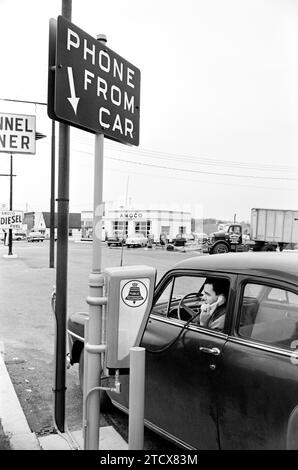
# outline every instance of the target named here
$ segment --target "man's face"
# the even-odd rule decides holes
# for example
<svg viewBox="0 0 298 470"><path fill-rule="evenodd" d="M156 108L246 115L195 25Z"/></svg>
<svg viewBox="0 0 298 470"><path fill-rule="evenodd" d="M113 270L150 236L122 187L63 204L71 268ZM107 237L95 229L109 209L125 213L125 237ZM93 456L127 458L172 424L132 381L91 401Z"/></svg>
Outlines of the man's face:
<svg viewBox="0 0 298 470"><path fill-rule="evenodd" d="M218 297L215 292L212 284L205 284L204 288L203 289L203 293L202 300L206 303L208 304L212 304L217 301Z"/></svg>

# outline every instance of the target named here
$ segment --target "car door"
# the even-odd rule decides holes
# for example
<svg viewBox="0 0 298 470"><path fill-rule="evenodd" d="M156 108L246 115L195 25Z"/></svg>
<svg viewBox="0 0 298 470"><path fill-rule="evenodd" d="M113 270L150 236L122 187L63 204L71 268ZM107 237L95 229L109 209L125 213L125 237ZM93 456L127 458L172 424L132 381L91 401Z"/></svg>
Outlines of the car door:
<svg viewBox="0 0 298 470"><path fill-rule="evenodd" d="M222 366L219 385L222 392L219 398L219 430L220 448L225 449L275 449L298 448L298 368L297 364L298 326L298 290L296 285L259 277L239 276L239 286L236 303L237 315L222 356Z"/></svg>
<svg viewBox="0 0 298 470"><path fill-rule="evenodd" d="M146 382L145 415L146 423L159 432L191 448L206 449L219 449L218 437L217 406L218 393L221 393L218 387L218 367L220 370L221 352L227 339L227 333L215 331L200 326L193 321L188 322L184 319L175 318L172 307L179 302L179 291L175 290L178 280L182 295L186 292L198 292L206 278L206 273L199 273L173 272L164 278L159 288L142 342L142 346L146 348ZM228 299L226 321L229 319L229 312L232 308L234 295L230 294ZM233 286L234 277L230 276L229 281Z"/></svg>

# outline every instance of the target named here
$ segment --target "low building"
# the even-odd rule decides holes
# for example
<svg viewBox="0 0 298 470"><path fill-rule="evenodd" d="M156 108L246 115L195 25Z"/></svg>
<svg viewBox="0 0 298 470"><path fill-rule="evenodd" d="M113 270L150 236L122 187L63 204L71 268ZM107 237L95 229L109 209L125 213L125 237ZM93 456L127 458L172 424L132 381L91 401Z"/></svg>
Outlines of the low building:
<svg viewBox="0 0 298 470"><path fill-rule="evenodd" d="M27 225L27 232L34 231L38 231L42 233L46 238L50 238L50 212L24 212L23 223ZM69 213L69 238L75 240L81 238L81 234L82 230L81 225L81 213ZM54 225L55 231L55 238L57 235L57 225L58 215L59 214L55 213Z"/></svg>
<svg viewBox="0 0 298 470"><path fill-rule="evenodd" d="M175 210L147 208L139 205L138 208L131 208L128 210L121 208L116 209L106 208L104 219L104 223L107 236L120 235L128 236L134 233L141 233L148 237L150 235L155 241L159 240L161 234L165 234L170 240L178 234L187 234L191 232L191 212Z"/></svg>

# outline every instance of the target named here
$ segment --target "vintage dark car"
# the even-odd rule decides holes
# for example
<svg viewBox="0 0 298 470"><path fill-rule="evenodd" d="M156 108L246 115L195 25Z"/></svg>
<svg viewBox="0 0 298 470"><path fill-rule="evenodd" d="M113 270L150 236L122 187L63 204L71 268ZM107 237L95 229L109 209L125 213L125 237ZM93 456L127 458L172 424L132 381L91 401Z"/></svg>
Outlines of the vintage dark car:
<svg viewBox="0 0 298 470"><path fill-rule="evenodd" d="M182 234L177 234L176 237L173 238L171 243L175 246L185 246L187 239L186 235Z"/></svg>
<svg viewBox="0 0 298 470"><path fill-rule="evenodd" d="M125 236L121 235L119 235L115 234L115 235L107 237L107 239L106 241L108 246L120 246L125 245Z"/></svg>
<svg viewBox="0 0 298 470"><path fill-rule="evenodd" d="M298 449L298 253L263 253L247 252L222 255L192 257L180 262L165 274L156 287L151 311L141 343L146 352L145 425L170 440L187 449ZM225 323L222 331L200 326L198 320L200 313L200 296L205 280L210 277L224 281L229 287L225 309ZM82 361L83 315L76 314L68 321L68 329L71 363ZM129 375L121 375L122 386L120 394L108 392L110 403L124 411L128 412L129 384Z"/></svg>

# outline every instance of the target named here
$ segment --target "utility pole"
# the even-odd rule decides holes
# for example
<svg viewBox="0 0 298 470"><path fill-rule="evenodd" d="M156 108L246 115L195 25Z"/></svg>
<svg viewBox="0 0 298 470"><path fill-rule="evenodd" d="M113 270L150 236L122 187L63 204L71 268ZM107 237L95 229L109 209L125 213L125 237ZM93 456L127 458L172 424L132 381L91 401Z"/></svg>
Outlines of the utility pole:
<svg viewBox="0 0 298 470"><path fill-rule="evenodd" d="M49 267L54 269L54 264L55 230L55 122L56 121L52 120L52 134L51 139L52 137L51 154L51 189L50 212L50 242L49 263Z"/></svg>
<svg viewBox="0 0 298 470"><path fill-rule="evenodd" d="M69 160L70 138L70 126L59 122L59 164L58 187L58 228L57 247L56 270L56 303L55 312L57 324L56 347L56 358L55 387L54 391L55 395L55 424L60 432L64 432L65 424L65 403L66 381L66 329L67 307L67 273L68 253L69 199ZM62 0L62 16L71 20L72 0Z"/></svg>
<svg viewBox="0 0 298 470"><path fill-rule="evenodd" d="M13 156L11 153L10 158L10 200L9 207L11 212L13 208L13 206L12 208L13 202L12 196L13 194ZM12 229L9 229L8 251L8 255L11 256L13 255L12 250Z"/></svg>

